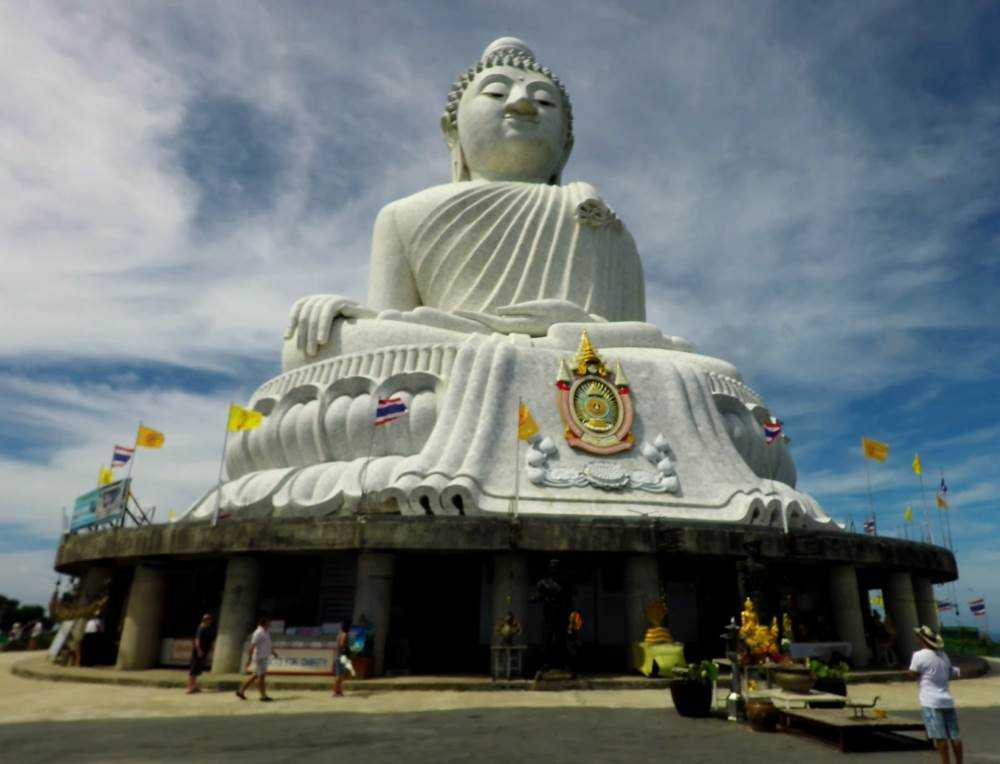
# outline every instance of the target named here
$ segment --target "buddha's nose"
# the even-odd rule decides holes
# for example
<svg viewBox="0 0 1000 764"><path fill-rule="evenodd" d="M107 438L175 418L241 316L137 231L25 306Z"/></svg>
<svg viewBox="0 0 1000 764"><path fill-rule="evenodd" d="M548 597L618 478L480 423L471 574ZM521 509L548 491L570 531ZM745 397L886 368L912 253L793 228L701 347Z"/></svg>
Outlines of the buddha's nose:
<svg viewBox="0 0 1000 764"><path fill-rule="evenodd" d="M537 115L538 111L537 107L532 99L530 99L526 94L523 94L508 101L504 109L508 112L524 116L533 116Z"/></svg>

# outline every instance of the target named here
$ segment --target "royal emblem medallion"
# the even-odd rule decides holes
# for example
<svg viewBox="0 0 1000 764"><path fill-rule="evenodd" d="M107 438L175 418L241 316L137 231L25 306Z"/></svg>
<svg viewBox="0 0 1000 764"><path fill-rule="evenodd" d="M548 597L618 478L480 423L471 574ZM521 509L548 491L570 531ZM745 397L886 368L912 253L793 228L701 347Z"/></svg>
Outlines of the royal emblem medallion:
<svg viewBox="0 0 1000 764"><path fill-rule="evenodd" d="M627 380L620 364L616 362L613 375L608 372L605 364L591 344L585 328L581 333L580 345L571 370L564 358L560 360L559 374L556 381L558 406L565 425L565 436L569 446L597 454L610 454L631 449L634 441L631 431L634 417Z"/></svg>

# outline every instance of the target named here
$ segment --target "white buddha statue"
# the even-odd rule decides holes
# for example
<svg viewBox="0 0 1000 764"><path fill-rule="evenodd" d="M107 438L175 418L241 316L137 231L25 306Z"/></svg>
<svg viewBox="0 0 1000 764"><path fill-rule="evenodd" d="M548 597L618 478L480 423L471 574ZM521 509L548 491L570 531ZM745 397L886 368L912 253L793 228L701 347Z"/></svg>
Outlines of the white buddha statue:
<svg viewBox="0 0 1000 764"><path fill-rule="evenodd" d="M814 500L799 491L786 437L777 437L771 413L729 362L695 353L691 345L646 323L642 265L632 236L589 183L560 184L573 144L571 103L564 87L521 40L507 37L495 41L451 89L441 125L451 154L452 180L385 205L375 221L367 305L331 293L303 297L292 308L283 346L283 373L259 387L249 404L266 414L263 427L231 437L225 460L229 477L218 496L213 488L189 511L188 520L205 520L219 509L244 516L315 517L374 512L424 515L505 513L515 506L525 514L640 516L807 527L830 522ZM519 401L529 409L539 429L517 456ZM376 416L380 400L405 405L406 415L383 427Z"/></svg>
<svg viewBox="0 0 1000 764"><path fill-rule="evenodd" d="M452 88L441 124L452 156L452 182L429 188L383 207L374 226L367 307L335 294L304 297L294 305L286 332L285 369L292 368L318 357L338 318L395 318L465 332L495 331L543 336L550 325L561 322L642 321L645 317L645 294L641 263L633 239L589 183L558 184L573 145L570 98L557 78L538 62L524 43L514 38L501 38L487 47L480 62L462 75Z"/></svg>

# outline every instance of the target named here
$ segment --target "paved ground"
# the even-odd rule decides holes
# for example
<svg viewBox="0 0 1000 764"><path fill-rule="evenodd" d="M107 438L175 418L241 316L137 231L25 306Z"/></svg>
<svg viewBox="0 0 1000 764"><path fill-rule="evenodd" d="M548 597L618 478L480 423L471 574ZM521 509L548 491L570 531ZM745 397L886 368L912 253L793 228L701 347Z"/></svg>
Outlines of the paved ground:
<svg viewBox="0 0 1000 764"><path fill-rule="evenodd" d="M365 693L359 690L342 699L307 690L275 692L277 703L241 702L229 693L206 693L190 697L175 689L107 686L66 682L52 683L13 677L9 668L25 654L0 654L0 762L25 762L311 762L315 761L414 762L484 761L631 762L669 757L676 762L831 762L844 760L833 748L806 737L753 733L747 727L713 719L693 720L677 717L664 690L533 692L422 691ZM970 762L1000 762L1000 673L954 684ZM915 687L910 683L851 686L852 696L882 695L884 706L903 715L916 716ZM864 763L936 761L932 753L894 751L858 755Z"/></svg>

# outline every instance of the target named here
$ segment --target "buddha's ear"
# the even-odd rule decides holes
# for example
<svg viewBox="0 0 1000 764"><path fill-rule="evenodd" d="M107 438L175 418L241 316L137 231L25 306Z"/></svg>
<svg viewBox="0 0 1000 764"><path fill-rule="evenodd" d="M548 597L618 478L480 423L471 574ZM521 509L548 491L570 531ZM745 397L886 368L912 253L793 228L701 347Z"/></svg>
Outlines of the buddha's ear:
<svg viewBox="0 0 1000 764"><path fill-rule="evenodd" d="M470 176L463 154L457 129L446 113L441 120L441 126L451 157L451 174L452 182L457 182L469 180Z"/></svg>
<svg viewBox="0 0 1000 764"><path fill-rule="evenodd" d="M448 114L446 113L441 118L440 125L446 141L446 142L451 149L458 143L458 135L457 128L452 123Z"/></svg>

